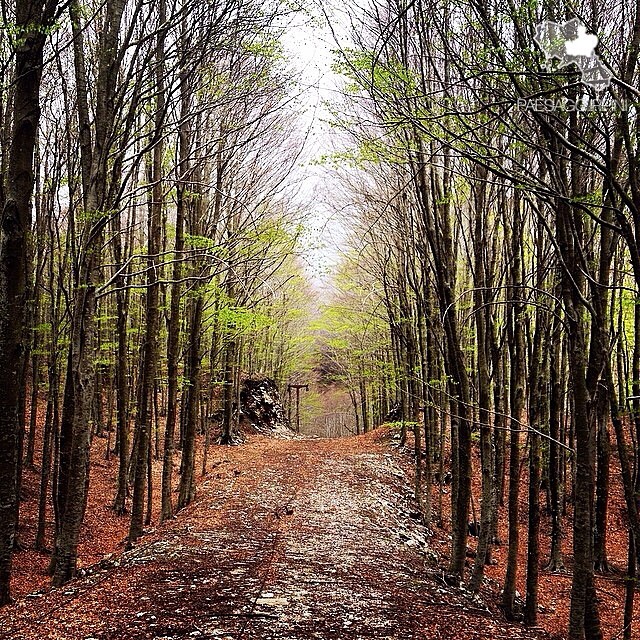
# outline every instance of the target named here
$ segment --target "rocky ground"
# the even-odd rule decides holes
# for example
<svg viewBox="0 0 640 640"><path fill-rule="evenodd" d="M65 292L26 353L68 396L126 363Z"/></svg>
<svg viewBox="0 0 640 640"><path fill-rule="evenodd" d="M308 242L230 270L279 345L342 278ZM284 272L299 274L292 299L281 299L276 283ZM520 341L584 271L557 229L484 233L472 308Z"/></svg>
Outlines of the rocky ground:
<svg viewBox="0 0 640 640"><path fill-rule="evenodd" d="M241 447L216 447L211 455L210 473L200 486L196 503L182 512L177 519L149 532L133 550L106 558L61 590L33 592L0 612L1 640L116 640L206 638L222 640L331 639L493 639L544 638L544 633L505 622L495 607L445 584L426 530L417 520L410 487L398 456L371 434L364 437L335 440L304 439L284 440L254 436Z"/></svg>

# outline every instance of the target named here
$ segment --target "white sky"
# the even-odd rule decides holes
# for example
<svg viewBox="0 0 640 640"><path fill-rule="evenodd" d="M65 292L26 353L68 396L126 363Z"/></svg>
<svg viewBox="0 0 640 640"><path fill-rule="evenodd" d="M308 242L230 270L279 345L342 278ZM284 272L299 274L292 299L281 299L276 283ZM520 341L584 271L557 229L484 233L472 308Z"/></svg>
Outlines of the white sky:
<svg viewBox="0 0 640 640"><path fill-rule="evenodd" d="M315 20L299 18L288 28L285 36L282 40L285 52L298 76L300 95L299 102L301 107L300 130L309 130L306 150L300 169L304 177L302 196L312 203L312 214L307 225L309 232L305 254L308 275L317 289L328 293L331 287L331 272L338 262L344 228L328 203L335 188L330 173L322 166L314 165L313 161L333 152L340 143L327 121L330 117L325 104L334 100L342 81L331 69L333 60L332 49L336 48L332 35L322 19Z"/></svg>

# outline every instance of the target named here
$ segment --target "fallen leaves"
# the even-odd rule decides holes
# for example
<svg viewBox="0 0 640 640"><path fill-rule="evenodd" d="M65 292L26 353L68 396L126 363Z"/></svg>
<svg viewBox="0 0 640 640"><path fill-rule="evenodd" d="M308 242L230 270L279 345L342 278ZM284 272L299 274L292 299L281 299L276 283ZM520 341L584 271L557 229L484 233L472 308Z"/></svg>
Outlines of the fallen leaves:
<svg viewBox="0 0 640 640"><path fill-rule="evenodd" d="M212 465L224 459L229 463L216 465L221 479L209 479L200 485L197 501L171 522L156 528L130 551L114 555L92 568L92 573L59 590L21 602L0 612L4 640L77 640L92 637L98 640L169 639L196 637L259 640L323 638L408 640L413 639L538 638L542 635L502 621L495 608L462 589L447 586L440 580L431 535L412 514L416 512L407 478L386 445L371 435L340 440L277 440L254 436L243 447L211 447Z"/></svg>

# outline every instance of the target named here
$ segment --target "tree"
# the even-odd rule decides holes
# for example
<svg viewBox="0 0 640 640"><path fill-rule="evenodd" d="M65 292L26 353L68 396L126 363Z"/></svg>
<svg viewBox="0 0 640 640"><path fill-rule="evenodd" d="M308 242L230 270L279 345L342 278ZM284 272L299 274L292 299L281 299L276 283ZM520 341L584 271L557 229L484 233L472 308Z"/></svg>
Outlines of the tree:
<svg viewBox="0 0 640 640"><path fill-rule="evenodd" d="M21 438L20 398L25 380L25 360L27 333L25 325L26 293L31 274L28 256L28 237L31 226L31 200L34 184L33 162L40 115L40 88L42 76L43 54L48 31L55 22L59 8L56 1L16 0L14 30L12 45L14 60L14 79L12 107L10 111L12 124L5 178L0 195L0 204L2 212L0 235L0 380L3 390L0 409L0 606L10 602L11 559L17 522L18 496L17 492L20 472Z"/></svg>

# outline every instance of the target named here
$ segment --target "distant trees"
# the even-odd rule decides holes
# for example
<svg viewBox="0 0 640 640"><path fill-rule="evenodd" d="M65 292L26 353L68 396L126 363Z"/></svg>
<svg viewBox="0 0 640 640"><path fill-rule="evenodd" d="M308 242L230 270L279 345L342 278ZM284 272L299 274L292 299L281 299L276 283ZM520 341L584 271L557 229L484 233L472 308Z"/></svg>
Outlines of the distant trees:
<svg viewBox="0 0 640 640"><path fill-rule="evenodd" d="M313 325L319 361L317 368L321 383L329 385L335 384L346 389L350 397L357 434L365 433L382 422L389 413L396 398L391 375L391 352L388 342L386 309L378 303L380 292L376 290L376 284L371 274L361 267L365 263L356 253L345 257L341 272L335 275L338 289L330 303L323 308L321 316ZM356 279L352 277L356 273L360 276Z"/></svg>

